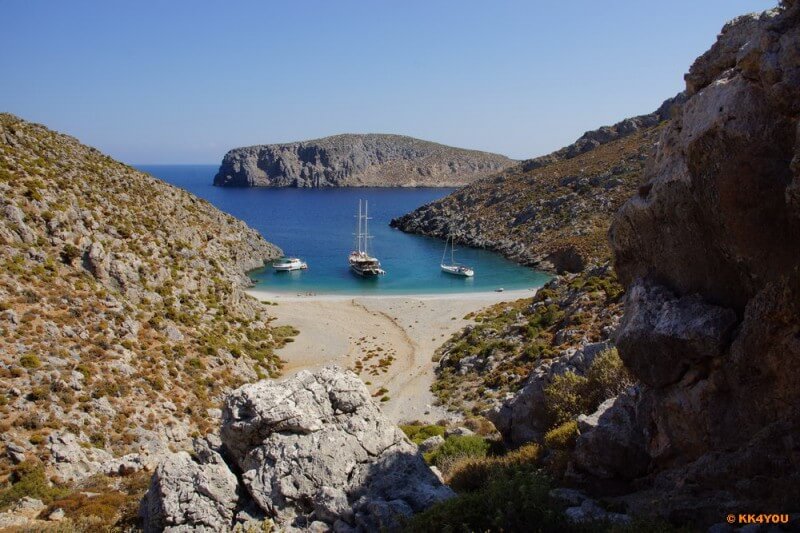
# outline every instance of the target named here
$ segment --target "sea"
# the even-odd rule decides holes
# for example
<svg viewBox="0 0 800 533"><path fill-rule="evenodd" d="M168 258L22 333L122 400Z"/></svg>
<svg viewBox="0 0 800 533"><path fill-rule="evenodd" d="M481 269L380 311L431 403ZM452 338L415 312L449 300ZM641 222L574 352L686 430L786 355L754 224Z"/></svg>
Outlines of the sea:
<svg viewBox="0 0 800 533"><path fill-rule="evenodd" d="M448 188L327 188L323 189L271 188L224 188L211 185L218 168L214 165L139 165L138 169L205 199L221 210L241 219L283 250L285 255L300 257L308 263L308 270L289 272L276 272L267 267L248 274L256 283L255 290L296 294L388 295L462 293L539 288L550 278L547 274L514 263L493 252L457 245L455 255L457 262L471 266L476 271L473 278L462 278L443 273L439 267L444 249L443 240L403 233L389 226L390 220L447 195L455 189ZM386 274L377 278L363 279L350 272L347 259L354 246L359 199L369 201L370 253L381 261Z"/></svg>

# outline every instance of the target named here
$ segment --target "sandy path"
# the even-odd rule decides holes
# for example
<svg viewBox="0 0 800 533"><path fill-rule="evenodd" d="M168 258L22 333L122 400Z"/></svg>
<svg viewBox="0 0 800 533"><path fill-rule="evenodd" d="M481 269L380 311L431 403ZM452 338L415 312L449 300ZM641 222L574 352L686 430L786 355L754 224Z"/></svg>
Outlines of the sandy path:
<svg viewBox="0 0 800 533"><path fill-rule="evenodd" d="M534 290L446 295L363 297L323 295L311 296L268 293L250 290L251 295L265 301L278 303L269 309L277 325L290 324L301 331L294 341L279 351L279 356L286 361L285 374L290 375L300 370L335 363L346 368L355 368L360 359L362 366L360 375L377 400L386 395L389 399L380 403L383 410L396 423L414 420L435 421L452 415L433 405L435 399L429 390L434 378L433 353L450 335L469 323L464 316L494 303L533 296ZM391 363L382 367L379 360L394 357Z"/></svg>

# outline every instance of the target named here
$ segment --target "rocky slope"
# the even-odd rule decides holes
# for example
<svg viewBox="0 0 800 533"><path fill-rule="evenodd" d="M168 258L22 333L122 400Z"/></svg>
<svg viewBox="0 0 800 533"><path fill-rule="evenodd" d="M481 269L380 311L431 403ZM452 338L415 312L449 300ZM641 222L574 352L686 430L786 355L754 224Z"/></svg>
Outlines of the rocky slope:
<svg viewBox="0 0 800 533"><path fill-rule="evenodd" d="M249 283L246 271L281 253L253 230L204 201L117 162L67 136L5 114L0 114L0 385L1 441L0 480L18 479L20 466L41 458L47 465L47 474L63 481L80 479L97 472L112 474L139 470L172 447L188 445L192 434L205 433L219 419L218 402L229 389L264 375L277 375L281 364L274 352L289 331L271 328L266 308L242 292Z"/></svg>
<svg viewBox="0 0 800 533"><path fill-rule="evenodd" d="M800 2L786 0L778 10L741 17L726 25L714 46L694 63L686 77L689 98L662 134L655 159L645 176L646 182L616 215L610 235L618 274L627 291L625 313L616 339L621 357L642 385L638 391L602 407L583 428L576 447L575 478L599 487L625 482L650 489L627 498L628 505L680 519L711 520L742 509L796 511L800 496L798 479L800 450L800 342L800 178L798 174L798 115L800 104ZM656 510L647 502L659 501Z"/></svg>
<svg viewBox="0 0 800 533"><path fill-rule="evenodd" d="M391 222L392 226L408 232L444 238L449 234L467 245L496 251L520 263L547 270L579 272L588 264L601 263L610 259L606 236L612 214L636 190L649 155L657 138L660 126L669 116L669 110L684 97L680 95L663 103L657 112L626 120L614 125L586 133L573 144L549 155L526 161L493 176L484 178L442 199L426 205Z"/></svg>
<svg viewBox="0 0 800 533"><path fill-rule="evenodd" d="M218 173L214 179L214 185L241 187L263 186L280 187L353 187L370 186L387 187L460 186L510 166L515 162L503 156L480 151L460 149L404 136L383 134L344 134L319 139L292 143L254 146L233 149L225 155Z"/></svg>
<svg viewBox="0 0 800 533"><path fill-rule="evenodd" d="M395 530L402 520L454 495L424 462L415 445L380 412L362 381L354 374L331 366L315 372L303 371L283 382L263 381L237 389L225 400L220 438L212 436L196 441L194 458L184 451L172 455L158 467L142 507L145 531L227 531L235 528L267 532L273 524L282 530L334 531L372 531Z"/></svg>
<svg viewBox="0 0 800 533"><path fill-rule="evenodd" d="M498 304L483 310L474 317L475 324L468 326L454 335L437 350L435 357L439 358L436 381L433 389L439 401L449 409L467 414L480 415L497 408L529 380L532 373L545 371L554 366L559 368L559 373L588 366L595 355L611 347L610 336L620 320L622 308L622 290L608 264L578 274L568 274L551 281L532 298ZM514 445L532 440L532 433L542 434L553 425L549 422L543 422L537 433L520 428L517 435L511 436L511 429L495 421L495 425Z"/></svg>

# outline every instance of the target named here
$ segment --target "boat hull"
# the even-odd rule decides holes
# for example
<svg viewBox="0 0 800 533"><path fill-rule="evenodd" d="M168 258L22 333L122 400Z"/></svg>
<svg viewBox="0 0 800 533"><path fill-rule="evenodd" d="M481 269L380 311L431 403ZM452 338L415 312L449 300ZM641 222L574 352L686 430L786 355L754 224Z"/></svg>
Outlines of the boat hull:
<svg viewBox="0 0 800 533"><path fill-rule="evenodd" d="M452 275L462 277L470 277L474 276L474 272L471 268L465 267L446 265L441 265L442 272Z"/></svg>

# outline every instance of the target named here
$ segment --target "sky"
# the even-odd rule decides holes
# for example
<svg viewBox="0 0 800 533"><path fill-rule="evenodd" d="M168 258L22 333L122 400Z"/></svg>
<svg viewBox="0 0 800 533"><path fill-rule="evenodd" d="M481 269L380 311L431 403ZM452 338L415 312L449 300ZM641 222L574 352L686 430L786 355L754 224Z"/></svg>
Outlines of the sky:
<svg viewBox="0 0 800 533"><path fill-rule="evenodd" d="M216 163L233 147L309 139L340 133L398 133L456 146L496 152L520 159L542 155L572 142L585 131L653 110L684 87L683 76L694 59L712 44L724 23L735 16L774 7L777 0L675 0L664 2L575 0L567 2L531 0L244 0L238 1L184 0L127 2L99 0L0 0L0 109L76 137L126 163Z"/></svg>

